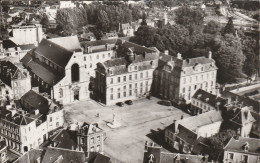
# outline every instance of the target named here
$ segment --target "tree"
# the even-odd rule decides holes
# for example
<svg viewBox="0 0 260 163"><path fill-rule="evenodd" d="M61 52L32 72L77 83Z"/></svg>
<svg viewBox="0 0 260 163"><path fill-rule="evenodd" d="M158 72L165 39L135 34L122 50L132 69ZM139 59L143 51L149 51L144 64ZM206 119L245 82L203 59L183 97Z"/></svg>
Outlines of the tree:
<svg viewBox="0 0 260 163"><path fill-rule="evenodd" d="M42 26L46 28L49 26L49 19L47 15L45 13L41 19L40 24L44 25Z"/></svg>
<svg viewBox="0 0 260 163"><path fill-rule="evenodd" d="M220 33L222 28L221 27L220 23L217 22L213 20L212 20L209 22L208 23L204 28L203 32L205 33L212 34L216 34Z"/></svg>
<svg viewBox="0 0 260 163"><path fill-rule="evenodd" d="M225 145L230 139L231 137L236 136L236 132L234 130L228 129L223 131L222 131L206 139L208 143L207 143L210 148L206 151L210 158L211 159L215 161L223 161L223 157L224 151L223 149Z"/></svg>
<svg viewBox="0 0 260 163"><path fill-rule="evenodd" d="M218 48L218 50L214 53L213 57L216 61L216 64L219 69L218 70L218 81L222 83L228 82L232 82L236 81L236 78L240 78L245 76L244 75L242 71L243 63L245 59L245 56L243 55L241 43L239 39L230 34L226 34L226 35L222 37L220 36L215 40L215 44Z"/></svg>
<svg viewBox="0 0 260 163"><path fill-rule="evenodd" d="M109 24L110 22L107 14L104 10L100 10L98 13L97 25L98 29L104 31L104 32L108 32L110 31Z"/></svg>
<svg viewBox="0 0 260 163"><path fill-rule="evenodd" d="M236 30L235 32L235 28L233 23L233 19L234 18L230 17L227 24L226 25L223 32L224 36L226 34L233 34L235 37Z"/></svg>

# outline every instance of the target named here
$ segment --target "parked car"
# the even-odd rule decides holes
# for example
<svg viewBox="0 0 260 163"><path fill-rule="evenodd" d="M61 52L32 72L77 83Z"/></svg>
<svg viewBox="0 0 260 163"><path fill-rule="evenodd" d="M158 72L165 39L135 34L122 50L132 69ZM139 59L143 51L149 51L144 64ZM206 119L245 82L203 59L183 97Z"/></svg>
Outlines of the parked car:
<svg viewBox="0 0 260 163"><path fill-rule="evenodd" d="M124 103L123 102L119 102L115 104L121 107L125 106L124 105Z"/></svg>
<svg viewBox="0 0 260 163"><path fill-rule="evenodd" d="M172 105L171 101L167 100L161 100L163 101L159 101L158 104L168 106L172 106Z"/></svg>
<svg viewBox="0 0 260 163"><path fill-rule="evenodd" d="M133 101L132 100L128 100L124 102L128 105L132 105L133 103Z"/></svg>

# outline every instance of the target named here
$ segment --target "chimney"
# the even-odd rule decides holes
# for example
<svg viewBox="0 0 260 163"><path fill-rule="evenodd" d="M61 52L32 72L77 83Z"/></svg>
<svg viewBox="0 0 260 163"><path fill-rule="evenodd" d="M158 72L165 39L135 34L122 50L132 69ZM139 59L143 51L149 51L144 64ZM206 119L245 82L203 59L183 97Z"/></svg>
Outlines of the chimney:
<svg viewBox="0 0 260 163"><path fill-rule="evenodd" d="M165 50L164 53L165 55L169 55L169 51L167 50Z"/></svg>
<svg viewBox="0 0 260 163"><path fill-rule="evenodd" d="M38 109L34 111L35 116L36 115L39 114L39 110Z"/></svg>
<svg viewBox="0 0 260 163"><path fill-rule="evenodd" d="M212 52L210 50L209 53L208 58L211 59L212 59Z"/></svg>
<svg viewBox="0 0 260 163"><path fill-rule="evenodd" d="M182 55L179 53L178 52L177 57L178 59L182 59Z"/></svg>

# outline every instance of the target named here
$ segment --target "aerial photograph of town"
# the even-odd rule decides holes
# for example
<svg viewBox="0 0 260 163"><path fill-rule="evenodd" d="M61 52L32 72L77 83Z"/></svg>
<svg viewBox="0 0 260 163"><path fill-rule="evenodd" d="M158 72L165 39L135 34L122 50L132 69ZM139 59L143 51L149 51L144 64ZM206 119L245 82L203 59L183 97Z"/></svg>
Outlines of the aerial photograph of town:
<svg viewBox="0 0 260 163"><path fill-rule="evenodd" d="M260 41L260 0L254 0L0 0L0 163L260 163Z"/></svg>

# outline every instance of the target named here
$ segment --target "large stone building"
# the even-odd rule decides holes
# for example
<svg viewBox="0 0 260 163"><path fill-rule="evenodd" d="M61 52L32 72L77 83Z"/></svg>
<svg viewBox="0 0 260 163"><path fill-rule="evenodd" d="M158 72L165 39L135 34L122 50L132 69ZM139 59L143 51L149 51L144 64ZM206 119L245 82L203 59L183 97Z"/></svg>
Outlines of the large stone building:
<svg viewBox="0 0 260 163"><path fill-rule="evenodd" d="M10 100L14 99L17 100L21 97L27 92L31 89L31 78L28 71L19 63L14 64L8 61L0 61L0 79L5 85L6 86L2 89L1 89L5 95L3 93L2 95L9 99L6 100Z"/></svg>
<svg viewBox="0 0 260 163"><path fill-rule="evenodd" d="M159 56L159 52L151 48L146 48L124 40L119 40L116 44L116 54L117 58L101 63L97 64L95 84L95 88L94 90L95 94L99 99L103 103L107 105L112 105L118 102L124 102L128 100L133 100L143 96L150 93L153 79L153 70L157 67Z"/></svg>
<svg viewBox="0 0 260 163"><path fill-rule="evenodd" d="M12 25L8 30L10 36L9 39L16 43L18 45L31 44L35 44L37 45L42 40L43 36L42 26L40 24L36 24L28 25L24 24L26 25Z"/></svg>
<svg viewBox="0 0 260 163"><path fill-rule="evenodd" d="M46 92L52 96L50 97L61 103L70 103L76 100L83 100L88 99L89 95L89 76L85 67L84 60L83 50L81 47L77 37L75 36L68 37L64 37L51 39L50 40L44 39L40 42L39 46L35 49L26 54L26 55L21 61L25 67L29 70L32 77L32 85L39 87L40 92Z"/></svg>
<svg viewBox="0 0 260 163"><path fill-rule="evenodd" d="M30 90L26 95L23 96L20 103L16 103L16 107L13 107L13 105L9 105L1 112L0 129L0 137L5 140L6 143L13 152L24 153L30 150L30 149L39 147L42 143L48 139L49 132L55 129L63 126L64 120L63 109L52 102L48 100L42 96Z"/></svg>
<svg viewBox="0 0 260 163"><path fill-rule="evenodd" d="M260 139L247 138L241 137L236 138L232 137L224 148L224 163L239 163L237 162L246 163L259 163L260 159L260 150L259 152L260 144Z"/></svg>
<svg viewBox="0 0 260 163"><path fill-rule="evenodd" d="M183 101L189 104L193 95L198 89L202 89L208 92L215 93L217 69L215 62L211 57L211 51L208 58L204 57L200 57L187 59L182 59L181 54L177 54L177 58L170 56L164 56L160 59L158 67L154 73L154 82L153 93L158 96L162 98L171 100L176 102Z"/></svg>
<svg viewBox="0 0 260 163"><path fill-rule="evenodd" d="M165 130L165 142L166 142L172 147L176 150L186 153L193 152L194 150L194 144L199 142L198 141L203 141L203 138L206 138L211 136L219 132L221 125L223 120L220 111L213 110L208 112L180 120L175 121L172 125L168 126Z"/></svg>

